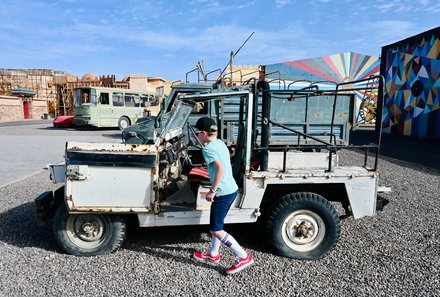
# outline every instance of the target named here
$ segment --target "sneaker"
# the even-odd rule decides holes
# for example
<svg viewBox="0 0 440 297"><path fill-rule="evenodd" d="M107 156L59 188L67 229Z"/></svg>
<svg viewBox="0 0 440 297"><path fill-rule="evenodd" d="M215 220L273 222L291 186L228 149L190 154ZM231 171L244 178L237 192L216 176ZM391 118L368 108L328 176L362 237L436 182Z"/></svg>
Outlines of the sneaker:
<svg viewBox="0 0 440 297"><path fill-rule="evenodd" d="M233 265L226 269L226 274L230 275L238 272L249 266L254 263L252 255L248 251L248 254L246 258L237 258L236 262Z"/></svg>
<svg viewBox="0 0 440 297"><path fill-rule="evenodd" d="M218 254L215 256L213 256L209 253L205 253L205 254L200 252L196 252L193 254L193 258L199 261L211 261L217 263L221 262L220 261L220 254Z"/></svg>

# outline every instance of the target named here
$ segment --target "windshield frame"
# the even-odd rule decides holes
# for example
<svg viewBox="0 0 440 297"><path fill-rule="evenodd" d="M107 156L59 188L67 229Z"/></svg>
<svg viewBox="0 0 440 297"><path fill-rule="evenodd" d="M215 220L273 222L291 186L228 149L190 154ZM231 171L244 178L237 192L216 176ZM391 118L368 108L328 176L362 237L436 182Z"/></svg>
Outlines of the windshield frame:
<svg viewBox="0 0 440 297"><path fill-rule="evenodd" d="M85 87L82 88L75 88L73 91L73 103L74 107L89 106L97 106L97 92L95 88Z"/></svg>

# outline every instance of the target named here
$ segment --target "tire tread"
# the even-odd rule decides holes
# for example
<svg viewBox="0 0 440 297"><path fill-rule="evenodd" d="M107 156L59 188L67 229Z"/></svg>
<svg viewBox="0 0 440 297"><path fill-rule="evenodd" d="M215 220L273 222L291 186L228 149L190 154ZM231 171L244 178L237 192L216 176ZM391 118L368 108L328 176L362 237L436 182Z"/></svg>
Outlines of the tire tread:
<svg viewBox="0 0 440 297"><path fill-rule="evenodd" d="M68 215L67 209L65 204L61 204L56 211L53 220L53 231L58 245L67 253L78 256L94 256L111 253L121 247L125 241L126 235L126 224L123 217L116 215L112 215L108 217L109 223L111 226L110 237L106 244L92 250L85 250L77 246L76 246L67 239L65 233L65 225Z"/></svg>
<svg viewBox="0 0 440 297"><path fill-rule="evenodd" d="M323 197L315 193L309 192L299 192L286 195L281 198L269 209L266 221L266 236L269 242L280 255L292 258L303 259L309 260L322 258L324 256L335 247L340 237L340 227L338 214L330 202ZM308 205L320 205L328 210L330 215L330 220L336 223L334 235L331 241L324 251L318 254L307 252L303 253L297 252L288 252L280 248L279 244L276 242L275 233L275 228L278 222L277 221L287 207L295 204Z"/></svg>

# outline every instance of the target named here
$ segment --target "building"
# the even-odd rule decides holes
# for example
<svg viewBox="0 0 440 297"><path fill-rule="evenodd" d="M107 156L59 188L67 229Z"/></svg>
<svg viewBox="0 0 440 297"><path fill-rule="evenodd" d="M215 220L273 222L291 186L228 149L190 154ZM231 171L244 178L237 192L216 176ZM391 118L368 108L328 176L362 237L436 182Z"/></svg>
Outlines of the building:
<svg viewBox="0 0 440 297"><path fill-rule="evenodd" d="M61 77L65 77L68 73L64 71L57 71L46 69L0 69L0 121L8 121L32 118L40 118L48 115L50 103L56 99L57 93L54 81ZM27 96L26 92L22 94L20 93L10 94L13 89L26 89L32 92L32 96Z"/></svg>
<svg viewBox="0 0 440 297"><path fill-rule="evenodd" d="M382 47L380 72L385 78L385 89L384 100L385 104L383 124L384 132L396 135L403 135L418 138L440 139L440 26L433 29L386 46Z"/></svg>
<svg viewBox="0 0 440 297"><path fill-rule="evenodd" d="M224 82L225 86L234 86L243 84L249 81L255 80L258 81L260 74L262 70L262 66L254 65L232 65L232 67L228 66L225 70L222 76L221 80Z"/></svg>
<svg viewBox="0 0 440 297"><path fill-rule="evenodd" d="M47 69L0 69L0 121L11 121L31 118L36 119L44 118L49 116L54 117L61 115L72 115L72 90L77 87L90 86L101 86L154 91L157 87L165 89L165 94L170 90L170 84L165 79L157 77L150 78L140 74L130 75L121 80L117 80L115 75L106 75L98 76L92 73L87 73L81 78L71 75L65 71L58 71ZM27 94L14 94L17 96L11 96L11 90L25 88L34 94L31 96L24 96Z"/></svg>
<svg viewBox="0 0 440 297"><path fill-rule="evenodd" d="M35 94L34 92L28 89L24 88L17 88L10 90L10 96L0 95L0 121L15 120L15 116L18 115L20 119L31 119L33 114L47 114L47 102L38 98L34 98Z"/></svg>

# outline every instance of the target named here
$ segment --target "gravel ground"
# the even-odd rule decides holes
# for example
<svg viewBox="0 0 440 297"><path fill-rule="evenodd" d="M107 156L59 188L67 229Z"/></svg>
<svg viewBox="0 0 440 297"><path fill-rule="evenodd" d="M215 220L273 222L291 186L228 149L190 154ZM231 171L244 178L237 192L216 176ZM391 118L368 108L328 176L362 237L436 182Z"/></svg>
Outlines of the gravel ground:
<svg viewBox="0 0 440 297"><path fill-rule="evenodd" d="M227 296L440 296L440 214L438 207L440 172L416 166L397 160L380 159L381 184L391 187L393 191L383 196L391 202L377 216L359 219L349 218L341 221L341 238L335 249L323 259L312 261L299 261L276 256L265 243L262 236L252 224L230 225L225 228L247 249L253 253L256 263L249 268L233 276L225 276L223 269L233 261L233 256L222 246L223 258L219 266L192 261L190 257L195 250L206 248L210 244L206 226L131 229L124 247L111 254L97 257L82 258L65 254L57 247L50 226L37 227L33 199L43 192L54 188L44 171L23 180L0 188L0 296ZM349 158L359 158L358 154L352 153Z"/></svg>

